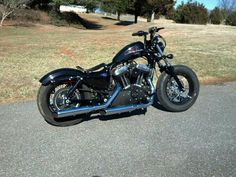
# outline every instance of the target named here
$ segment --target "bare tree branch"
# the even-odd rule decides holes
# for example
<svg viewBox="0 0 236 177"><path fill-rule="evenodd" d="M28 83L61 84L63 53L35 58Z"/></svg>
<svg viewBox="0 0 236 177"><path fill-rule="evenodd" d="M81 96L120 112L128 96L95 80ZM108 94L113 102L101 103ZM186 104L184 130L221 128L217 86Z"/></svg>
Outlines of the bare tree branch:
<svg viewBox="0 0 236 177"><path fill-rule="evenodd" d="M24 4L30 1L28 0L0 0L0 14L1 16L0 27L2 26L5 19L11 14L15 11L15 9L19 8Z"/></svg>
<svg viewBox="0 0 236 177"><path fill-rule="evenodd" d="M232 11L236 10L236 0L219 0L219 5L222 10L224 14L224 15L226 19L227 17Z"/></svg>

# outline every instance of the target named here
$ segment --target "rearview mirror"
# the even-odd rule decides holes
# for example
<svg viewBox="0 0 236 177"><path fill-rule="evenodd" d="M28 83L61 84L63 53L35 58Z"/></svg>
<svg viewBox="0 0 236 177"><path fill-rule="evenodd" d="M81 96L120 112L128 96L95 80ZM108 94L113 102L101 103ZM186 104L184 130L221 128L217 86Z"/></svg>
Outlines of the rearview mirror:
<svg viewBox="0 0 236 177"><path fill-rule="evenodd" d="M168 54L166 57L169 59L173 59L174 58L173 54Z"/></svg>

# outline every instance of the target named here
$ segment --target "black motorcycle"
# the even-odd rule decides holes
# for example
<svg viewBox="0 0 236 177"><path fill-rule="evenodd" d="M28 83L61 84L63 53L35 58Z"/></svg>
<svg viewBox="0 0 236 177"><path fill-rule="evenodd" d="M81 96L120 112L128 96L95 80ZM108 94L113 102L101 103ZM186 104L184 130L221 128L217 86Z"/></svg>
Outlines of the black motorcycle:
<svg viewBox="0 0 236 177"><path fill-rule="evenodd" d="M135 42L128 45L121 50L113 59L111 63L107 64L103 63L89 69L84 69L78 66L77 69L68 68L64 68L52 71L40 79L41 85L38 93L37 102L39 110L42 115L48 123L58 126L65 126L81 122L85 116L97 113L104 115L108 115L126 112L130 112L139 109L145 109L149 106L153 105L154 101L159 102L167 111L176 112L184 111L190 108L195 102L199 93L199 82L195 73L188 67L181 65L172 66L170 62L173 58L173 54L165 55L164 51L166 43L163 37L158 34L158 31L165 28L151 27L148 32L140 31L131 35L136 36L144 36L144 42ZM158 78L156 89L153 84L153 78L156 71L156 66L159 67L161 74ZM141 64L136 62L138 58L142 58L146 60L146 64Z"/></svg>

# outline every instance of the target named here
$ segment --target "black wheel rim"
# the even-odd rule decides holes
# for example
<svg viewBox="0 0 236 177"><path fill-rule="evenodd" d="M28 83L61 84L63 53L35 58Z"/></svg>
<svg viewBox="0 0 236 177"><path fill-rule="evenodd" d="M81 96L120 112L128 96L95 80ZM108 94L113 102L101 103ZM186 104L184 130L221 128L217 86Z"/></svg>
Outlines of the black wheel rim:
<svg viewBox="0 0 236 177"><path fill-rule="evenodd" d="M79 104L79 103L74 101L75 100L79 100L80 97L78 92L75 92L70 99L68 99L66 98L66 94L67 94L71 86L66 84L62 84L60 85L56 85L54 86L49 94L48 98L49 108L52 112L56 112L62 110L66 110L81 106ZM73 101L71 101L72 99Z"/></svg>
<svg viewBox="0 0 236 177"><path fill-rule="evenodd" d="M170 102L177 105L181 105L186 103L190 101L192 98L193 89L193 85L189 78L187 76L181 75L177 75L177 76L182 84L184 88L182 92L174 78L172 77L169 78L166 85L166 94Z"/></svg>

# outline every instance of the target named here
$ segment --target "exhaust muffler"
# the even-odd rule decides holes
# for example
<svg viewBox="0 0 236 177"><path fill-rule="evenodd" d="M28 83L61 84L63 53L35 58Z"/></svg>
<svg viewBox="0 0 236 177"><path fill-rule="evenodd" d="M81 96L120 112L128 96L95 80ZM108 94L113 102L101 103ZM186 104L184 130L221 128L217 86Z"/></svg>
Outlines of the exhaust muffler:
<svg viewBox="0 0 236 177"><path fill-rule="evenodd" d="M71 109L67 110L58 111L55 115L56 118L62 118L71 116L75 116L76 115L88 113L100 110L105 109L110 105L119 93L121 89L120 85L118 83L117 85L114 92L113 92L111 96L108 100L108 101L103 104L96 106L88 106L76 108Z"/></svg>

